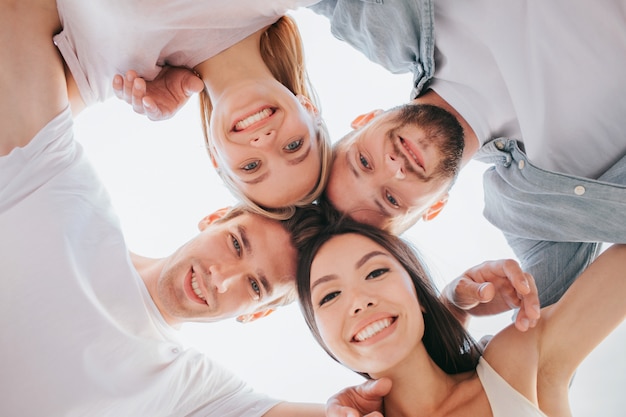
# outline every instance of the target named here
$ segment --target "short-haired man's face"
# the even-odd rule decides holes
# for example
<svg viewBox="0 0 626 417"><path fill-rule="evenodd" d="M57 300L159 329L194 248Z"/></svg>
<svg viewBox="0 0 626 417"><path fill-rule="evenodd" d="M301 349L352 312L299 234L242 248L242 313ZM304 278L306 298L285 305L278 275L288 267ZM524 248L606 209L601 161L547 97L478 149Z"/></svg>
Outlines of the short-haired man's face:
<svg viewBox="0 0 626 417"><path fill-rule="evenodd" d="M410 118L398 118L398 109L380 114L368 124L352 134L347 140L337 145L335 149L335 156L326 192L327 197L338 210L347 214L359 221L382 227L386 225L390 219L404 216L408 213L419 214L436 202L445 194L453 181L459 169L463 146L462 139L448 140L440 135L431 136L428 129L423 128Z"/></svg>
<svg viewBox="0 0 626 417"><path fill-rule="evenodd" d="M296 252L287 232L278 222L246 212L226 221L209 224L195 238L188 242L168 259L157 284L157 306L170 325L188 321L209 322L259 312L281 303L283 298L295 291Z"/></svg>

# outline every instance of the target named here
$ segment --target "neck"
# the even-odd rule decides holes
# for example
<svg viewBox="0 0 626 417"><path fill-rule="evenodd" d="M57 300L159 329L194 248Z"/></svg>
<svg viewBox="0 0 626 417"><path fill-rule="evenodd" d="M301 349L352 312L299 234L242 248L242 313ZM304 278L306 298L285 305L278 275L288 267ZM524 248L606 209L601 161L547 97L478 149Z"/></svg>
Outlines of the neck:
<svg viewBox="0 0 626 417"><path fill-rule="evenodd" d="M447 102L433 90L428 90L427 92L413 100L413 104L428 104L440 107L448 111L457 119L463 129L464 137L464 149L461 163L463 167L468 163L479 149L479 141L474 131L463 117Z"/></svg>
<svg viewBox="0 0 626 417"><path fill-rule="evenodd" d="M440 415L450 399L452 393L460 381L459 376L446 374L431 360L427 353L423 351L402 363L398 368L385 375L376 375L376 377L386 376L392 379L392 388L389 394L384 398L385 417L422 417Z"/></svg>
<svg viewBox="0 0 626 417"><path fill-rule="evenodd" d="M261 38L267 29L263 28L211 58L202 62L193 69L198 72L203 80L208 93L212 99L220 95L227 87L240 80L246 80L270 77L274 78L262 58L260 48L260 42Z"/></svg>
<svg viewBox="0 0 626 417"><path fill-rule="evenodd" d="M157 306L158 308L157 287L158 279L165 263L165 259L157 259L145 257L129 252L130 257L133 264L145 285L151 297Z"/></svg>

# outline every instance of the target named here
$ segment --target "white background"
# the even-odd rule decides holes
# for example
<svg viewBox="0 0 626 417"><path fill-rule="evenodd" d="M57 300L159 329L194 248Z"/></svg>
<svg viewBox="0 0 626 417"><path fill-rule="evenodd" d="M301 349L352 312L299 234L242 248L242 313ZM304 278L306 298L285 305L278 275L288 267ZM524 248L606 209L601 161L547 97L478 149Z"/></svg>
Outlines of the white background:
<svg viewBox="0 0 626 417"><path fill-rule="evenodd" d="M195 97L174 119L163 122L153 122L133 113L131 108L115 98L86 110L77 120L77 134L109 190L121 220L129 248L139 254L152 257L166 256L196 234L198 221L205 215L234 201L212 169L204 149L197 101ZM267 318L244 325L231 321L216 324L184 325L181 335L186 341L232 369L262 392L291 401L322 402L339 389L362 381L359 376L333 362L314 342L301 317L298 306L294 304L279 310ZM322 112L333 138L337 139L349 131L349 123L357 115L375 108L386 108L408 101L411 87L411 75L391 75L330 35L327 21L307 10L294 12L304 39L309 73L322 102ZM452 191L449 205L438 218L429 223L420 223L404 235L420 249L441 286L470 267L489 259L512 258L512 253L500 233L482 218L482 172L487 166L473 161L464 171ZM623 353L626 339L626 325L622 324L588 359L578 371L570 392L574 416L624 417L626 411L626 360ZM486 334L493 334L510 322L510 313L493 319L475 319L470 328L476 338Z"/></svg>

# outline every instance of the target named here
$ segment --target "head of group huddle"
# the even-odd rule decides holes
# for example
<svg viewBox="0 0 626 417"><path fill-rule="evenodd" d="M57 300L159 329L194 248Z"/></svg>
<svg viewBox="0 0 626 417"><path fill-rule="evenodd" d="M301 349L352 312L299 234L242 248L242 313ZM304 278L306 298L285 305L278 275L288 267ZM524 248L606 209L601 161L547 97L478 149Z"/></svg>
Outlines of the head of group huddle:
<svg viewBox="0 0 626 417"><path fill-rule="evenodd" d="M476 367L481 350L464 328L441 302L423 264L411 246L396 236L375 227L357 222L344 215L322 223L318 230L299 242L298 274L297 279L298 295L304 317L315 338L332 358L368 378L379 378L406 362L408 358L421 352L448 374L464 372Z"/></svg>
<svg viewBox="0 0 626 417"><path fill-rule="evenodd" d="M229 104L213 103L206 89L200 95L201 113L207 150L218 173L233 194L257 213L276 219L284 219L293 214L295 207L304 206L314 201L322 192L326 184L332 156L328 131L321 117L316 98L306 72L302 41L295 21L288 16L284 16L260 34L260 53L269 75L260 79L243 80L229 97Z"/></svg>
<svg viewBox="0 0 626 417"><path fill-rule="evenodd" d="M456 117L443 108L427 104L405 104L385 111L374 111L358 117L352 124L354 130L334 144L331 172L323 198L327 200L340 211L359 221L377 226L397 234L403 232L421 218L429 220L435 217L446 204L449 190L460 171L464 147L464 132Z"/></svg>
<svg viewBox="0 0 626 417"><path fill-rule="evenodd" d="M244 205L220 210L199 221L200 232L170 256L161 260L157 274L141 273L155 303L167 322L173 325L178 325L184 322L212 322L236 317L240 322L247 322L264 316L278 307L289 304L296 299L295 284L297 248L302 230L312 229L309 224L317 222L316 217L309 215L307 208L299 208L289 220L278 221L255 213Z"/></svg>

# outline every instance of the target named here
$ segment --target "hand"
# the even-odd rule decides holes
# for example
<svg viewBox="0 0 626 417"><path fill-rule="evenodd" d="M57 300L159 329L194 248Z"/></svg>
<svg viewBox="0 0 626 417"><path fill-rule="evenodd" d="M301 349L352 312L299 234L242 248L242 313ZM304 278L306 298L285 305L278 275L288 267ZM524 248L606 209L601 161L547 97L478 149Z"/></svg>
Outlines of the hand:
<svg viewBox="0 0 626 417"><path fill-rule="evenodd" d="M347 388L336 394L327 401L326 408L326 417L383 417L382 411L383 397L389 393L391 389L391 380L387 378L382 378L378 380L369 380L360 385Z"/></svg>
<svg viewBox="0 0 626 417"><path fill-rule="evenodd" d="M127 71L124 77L118 74L113 78L113 87L117 97L132 105L134 111L140 114L146 114L150 120L164 120L172 117L188 100L191 95L201 91L204 87L203 81L192 71L186 68L165 66L154 80L146 82L143 78L139 77L135 71L131 70Z"/></svg>
<svg viewBox="0 0 626 417"><path fill-rule="evenodd" d="M453 312L463 323L468 314L476 316L497 314L515 308L520 308L514 324L519 331L525 331L535 326L540 316L540 307L537 290L534 279L530 274L523 272L517 261L509 260L489 261L467 270L464 274L447 285L442 293L446 304L459 310Z"/></svg>

